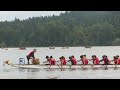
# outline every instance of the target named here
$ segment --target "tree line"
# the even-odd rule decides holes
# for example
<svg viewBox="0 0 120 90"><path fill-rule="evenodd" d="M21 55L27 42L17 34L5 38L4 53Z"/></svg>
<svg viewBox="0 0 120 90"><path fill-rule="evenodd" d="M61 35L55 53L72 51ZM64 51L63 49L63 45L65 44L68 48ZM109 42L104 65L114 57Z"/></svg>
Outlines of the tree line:
<svg viewBox="0 0 120 90"><path fill-rule="evenodd" d="M21 20L17 18L14 19L16 20L10 21L1 21L0 24L0 43L4 43L5 44L9 47L16 47L20 46L31 47L35 46L33 47L60 46L90 46L103 46L120 45L120 11L67 11L64 13L62 13L58 16L53 15L51 16L47 16L43 17L43 16L29 18L24 20Z"/></svg>

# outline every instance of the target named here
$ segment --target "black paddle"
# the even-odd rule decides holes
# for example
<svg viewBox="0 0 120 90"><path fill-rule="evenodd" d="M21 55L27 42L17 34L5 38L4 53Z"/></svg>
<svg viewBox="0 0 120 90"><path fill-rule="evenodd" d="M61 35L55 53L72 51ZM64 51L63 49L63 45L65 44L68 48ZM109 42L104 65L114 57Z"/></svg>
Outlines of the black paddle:
<svg viewBox="0 0 120 90"><path fill-rule="evenodd" d="M82 68L83 69L85 64L77 64L80 65ZM78 62L79 62L83 60L78 60Z"/></svg>
<svg viewBox="0 0 120 90"><path fill-rule="evenodd" d="M77 62L83 61L81 60L77 60ZM77 64L80 65L82 67L84 65L81 64Z"/></svg>
<svg viewBox="0 0 120 90"><path fill-rule="evenodd" d="M60 65L58 64L59 62L58 60L57 63L58 61L57 66L61 69Z"/></svg>
<svg viewBox="0 0 120 90"><path fill-rule="evenodd" d="M44 62L42 63L46 64L44 65L48 67L46 68L52 69Z"/></svg>
<svg viewBox="0 0 120 90"><path fill-rule="evenodd" d="M104 65L105 65L105 69L108 69L107 65L109 64L109 61L107 60Z"/></svg>
<svg viewBox="0 0 120 90"><path fill-rule="evenodd" d="M115 69L114 67L115 71L117 68L117 64L115 64Z"/></svg>
<svg viewBox="0 0 120 90"><path fill-rule="evenodd" d="M115 65L115 69L114 67L115 71L117 69L118 59L116 64Z"/></svg>
<svg viewBox="0 0 120 90"><path fill-rule="evenodd" d="M92 62L94 64L91 64L91 65L92 70L94 65L96 65ZM92 59L87 59L90 61L92 61ZM89 64L90 64L90 63L89 62Z"/></svg>
<svg viewBox="0 0 120 90"><path fill-rule="evenodd" d="M114 67L115 71L117 68L118 60L116 64L115 62L115 69ZM115 60L110 60L113 61Z"/></svg>
<svg viewBox="0 0 120 90"><path fill-rule="evenodd" d="M71 64L68 64L70 68L70 70L72 65L70 60L66 61L70 63Z"/></svg>

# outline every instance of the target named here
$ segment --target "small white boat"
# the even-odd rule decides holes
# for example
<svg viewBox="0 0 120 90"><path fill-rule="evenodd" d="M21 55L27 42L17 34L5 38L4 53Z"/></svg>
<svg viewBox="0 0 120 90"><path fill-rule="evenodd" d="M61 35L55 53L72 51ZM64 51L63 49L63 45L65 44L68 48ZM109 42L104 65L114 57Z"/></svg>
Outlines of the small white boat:
<svg viewBox="0 0 120 90"><path fill-rule="evenodd" d="M62 46L62 49L69 49L68 45L67 47Z"/></svg>
<svg viewBox="0 0 120 90"><path fill-rule="evenodd" d="M85 48L90 48L91 50L92 46L85 46Z"/></svg>
<svg viewBox="0 0 120 90"><path fill-rule="evenodd" d="M55 49L55 46L50 46L49 49Z"/></svg>
<svg viewBox="0 0 120 90"><path fill-rule="evenodd" d="M26 48L24 47L19 47L19 50L26 50Z"/></svg>

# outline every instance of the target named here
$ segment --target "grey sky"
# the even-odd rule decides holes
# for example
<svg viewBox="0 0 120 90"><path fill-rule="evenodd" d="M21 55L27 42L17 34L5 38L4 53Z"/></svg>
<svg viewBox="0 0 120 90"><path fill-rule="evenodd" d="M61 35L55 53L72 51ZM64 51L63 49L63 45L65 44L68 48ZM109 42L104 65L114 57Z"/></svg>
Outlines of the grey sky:
<svg viewBox="0 0 120 90"><path fill-rule="evenodd" d="M10 21L15 19L15 17L20 19L21 20L26 19L30 17L32 17L35 16L33 17L38 16L49 16L55 14L53 15L58 15L62 12L64 13L65 11L0 11L0 21L6 21L4 20Z"/></svg>

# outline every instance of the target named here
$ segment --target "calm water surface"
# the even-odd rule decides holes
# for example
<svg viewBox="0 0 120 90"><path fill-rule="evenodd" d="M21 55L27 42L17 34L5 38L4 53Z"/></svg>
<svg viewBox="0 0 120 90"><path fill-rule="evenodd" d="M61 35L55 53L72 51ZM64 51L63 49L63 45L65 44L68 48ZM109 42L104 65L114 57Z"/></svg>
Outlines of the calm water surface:
<svg viewBox="0 0 120 90"><path fill-rule="evenodd" d="M107 69L109 70L99 69L95 70L91 69L84 70L80 69L62 69L64 70L56 69L51 69L53 70L45 69L23 69L13 68L9 66L3 66L3 61L6 60L11 60L12 62L13 63L18 64L19 62L19 58L25 58L26 64L27 62L26 55L32 50L35 48L37 49L37 52L35 53L35 57L40 59L41 62L46 61L45 56L48 55L50 56L51 55L58 61L60 56L65 56L67 60L69 56L74 55L78 61L80 56L80 55L85 54L88 56L86 57L90 59L92 55L97 55L100 60L103 54L109 55L108 56L108 58L112 60L113 56L116 55L120 55L120 47L118 46L109 46L105 47L92 47L91 49L82 47L71 47L68 49L61 49L61 47L57 47L54 49L49 49L48 47L42 48L44 47L37 47L27 48L27 50L20 50L17 48L8 48L8 50L0 49L0 56L1 54L0 61L0 79L48 79L54 77L55 77L58 79L120 79L120 69L115 70L112 68Z"/></svg>

